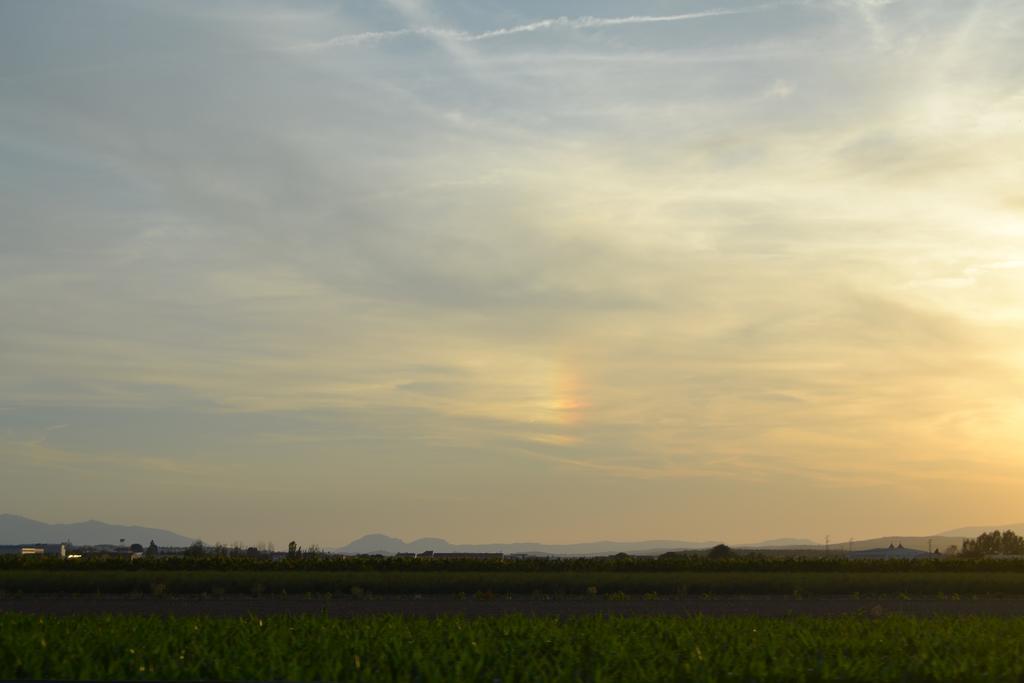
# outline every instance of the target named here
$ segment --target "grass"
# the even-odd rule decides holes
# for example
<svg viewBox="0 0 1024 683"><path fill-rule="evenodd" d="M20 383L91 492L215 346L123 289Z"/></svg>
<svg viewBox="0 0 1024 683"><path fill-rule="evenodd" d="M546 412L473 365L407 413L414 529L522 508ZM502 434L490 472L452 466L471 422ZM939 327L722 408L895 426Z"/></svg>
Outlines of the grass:
<svg viewBox="0 0 1024 683"><path fill-rule="evenodd" d="M367 595L446 594L489 592L496 594L595 595L613 594L674 596L683 595L929 595L1024 595L1024 573L996 572L725 572L469 572L301 571L275 572L234 570L222 571L139 570L135 571L68 571L25 569L0 573L0 592L8 594L64 594L243 595L320 594L363 596Z"/></svg>
<svg viewBox="0 0 1024 683"><path fill-rule="evenodd" d="M222 618L92 617L40 617L0 614L0 679L207 680L480 681L828 681L832 680L889 681L1020 680L1024 675L1024 619L867 617L769 619L753 617L704 618L592 617L565 619L514 616L468 619L453 617L429 619L386 616L340 620L323 617Z"/></svg>

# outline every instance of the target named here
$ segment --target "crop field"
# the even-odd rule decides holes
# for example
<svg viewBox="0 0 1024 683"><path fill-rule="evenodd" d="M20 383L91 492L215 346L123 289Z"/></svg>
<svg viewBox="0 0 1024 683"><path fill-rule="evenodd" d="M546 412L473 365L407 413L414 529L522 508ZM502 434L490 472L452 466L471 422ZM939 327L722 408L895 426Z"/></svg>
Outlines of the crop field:
<svg viewBox="0 0 1024 683"><path fill-rule="evenodd" d="M17 571L131 571L154 570L180 571L337 572L414 572L565 573L588 573L599 572L622 573L718 572L741 573L897 573L910 571L924 573L955 573L970 572L1007 573L1024 572L1024 559L1010 557L999 559L989 558L947 557L912 559L849 559L839 554L833 557L777 557L761 555L741 555L725 558L712 558L702 555L666 555L654 557L621 555L604 557L552 558L506 558L502 559L347 556L317 554L275 559L210 555L195 557L170 556L129 560L113 557L90 557L69 561L51 557L7 555L0 557L0 572Z"/></svg>
<svg viewBox="0 0 1024 683"><path fill-rule="evenodd" d="M495 594L566 596L623 594L636 596L767 595L803 596L824 595L911 595L939 597L957 595L1024 595L1024 572L945 571L941 572L904 571L900 572L715 572L711 571L639 572L612 572L352 571L194 571L143 569L132 571L107 570L71 571L22 569L15 571L0 571L0 594L15 595L45 594L194 595L331 595L335 596Z"/></svg>
<svg viewBox="0 0 1024 683"><path fill-rule="evenodd" d="M729 617L725 618L591 617L567 619L514 616L467 619L452 617L430 619L389 616L342 619L322 617L215 618L97 617L46 618L0 614L0 679L176 680L181 679L392 681L645 681L1018 680L1024 675L1024 620L983 617L937 618L888 617L788 618Z"/></svg>

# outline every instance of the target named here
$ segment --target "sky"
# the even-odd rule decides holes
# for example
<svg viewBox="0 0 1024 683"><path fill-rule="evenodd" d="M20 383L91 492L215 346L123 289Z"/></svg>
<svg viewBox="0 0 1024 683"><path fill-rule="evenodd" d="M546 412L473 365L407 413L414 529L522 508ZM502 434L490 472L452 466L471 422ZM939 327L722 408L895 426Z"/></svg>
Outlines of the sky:
<svg viewBox="0 0 1024 683"><path fill-rule="evenodd" d="M7 0L0 13L0 511L56 523L93 519L166 528L210 542L341 545L369 532L470 542L673 539L748 542L783 536L816 539L935 533L951 527L1024 521L1024 9L1019 0L637 0L622 2L568 0L100 1Z"/></svg>

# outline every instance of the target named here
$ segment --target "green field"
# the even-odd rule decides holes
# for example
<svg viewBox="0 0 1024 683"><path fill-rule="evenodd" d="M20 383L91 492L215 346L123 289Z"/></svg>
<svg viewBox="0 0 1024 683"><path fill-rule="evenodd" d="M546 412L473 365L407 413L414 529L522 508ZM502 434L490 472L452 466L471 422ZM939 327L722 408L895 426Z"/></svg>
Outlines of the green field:
<svg viewBox="0 0 1024 683"><path fill-rule="evenodd" d="M868 617L770 619L750 617L706 618L594 617L562 619L513 616L470 619L378 617L339 620L322 617L294 617L227 619L206 618L82 617L45 618L0 614L0 679L171 679L429 681L782 681L854 680L863 681L1020 680L1024 675L1024 619Z"/></svg>
<svg viewBox="0 0 1024 683"><path fill-rule="evenodd" d="M1024 561L968 559L893 561L853 561L842 558L779 558L747 556L718 560L697 556L502 560L351 557L317 555L275 560L213 556L156 558L133 561L101 558L62 562L52 558L0 557L0 594L290 595L447 595L483 593L550 596L608 594L679 596L684 595L916 595L921 596L1024 595Z"/></svg>
<svg viewBox="0 0 1024 683"><path fill-rule="evenodd" d="M709 572L589 572L357 571L193 571L145 569L133 571L99 570L88 571L24 570L0 572L0 594L23 594L274 595L445 595L482 593L550 596L624 593L630 595L656 593L662 596L739 595L918 595L922 596L959 595L1024 595L1024 572L951 572Z"/></svg>
<svg viewBox="0 0 1024 683"><path fill-rule="evenodd" d="M606 557L481 559L472 557L427 558L413 557L349 556L323 554L305 554L282 558L229 556L208 554L203 556L180 556L144 557L131 561L123 558L99 556L63 561L56 557L7 555L0 556L0 572L49 570L85 572L103 570L128 571L154 570L185 571L252 571L276 573L297 571L466 572L514 573L647 572L782 572L888 573L909 571L933 573L983 572L1000 573L1024 572L1024 558L927 557L916 559L850 559L838 554L833 556L777 556L749 554L718 558L695 554L648 556L615 555Z"/></svg>

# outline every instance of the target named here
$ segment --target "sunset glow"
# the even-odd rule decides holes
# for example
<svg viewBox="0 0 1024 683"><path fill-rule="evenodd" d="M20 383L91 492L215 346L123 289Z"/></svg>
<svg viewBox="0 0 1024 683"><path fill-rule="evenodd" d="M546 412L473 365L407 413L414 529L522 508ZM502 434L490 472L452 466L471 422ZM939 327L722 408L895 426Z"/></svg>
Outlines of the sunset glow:
<svg viewBox="0 0 1024 683"><path fill-rule="evenodd" d="M679 538L863 537L1024 520L1024 8L1019 0L808 0L801 2L640 0L626 4L422 0L267 2L6 3L0 11L0 487L4 510L48 521L100 518L170 528L212 541L289 541L335 546L369 532L460 541Z"/></svg>

